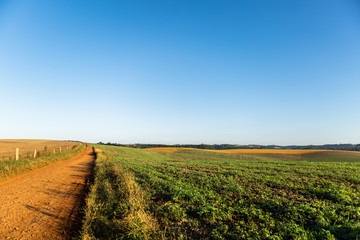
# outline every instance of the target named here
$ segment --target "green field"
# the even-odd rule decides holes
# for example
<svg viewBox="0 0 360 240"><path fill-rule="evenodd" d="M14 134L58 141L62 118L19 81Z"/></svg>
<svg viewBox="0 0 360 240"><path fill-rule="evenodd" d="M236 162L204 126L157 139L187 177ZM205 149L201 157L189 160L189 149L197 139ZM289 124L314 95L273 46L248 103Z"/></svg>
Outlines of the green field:
<svg viewBox="0 0 360 240"><path fill-rule="evenodd" d="M87 206L82 233L82 239L258 239L360 239L360 156L352 154L330 155L316 155L302 159L274 158L252 155L220 153L197 150L188 150L176 152L157 152L146 150L96 145L99 150L95 170L95 181L87 200Z"/></svg>

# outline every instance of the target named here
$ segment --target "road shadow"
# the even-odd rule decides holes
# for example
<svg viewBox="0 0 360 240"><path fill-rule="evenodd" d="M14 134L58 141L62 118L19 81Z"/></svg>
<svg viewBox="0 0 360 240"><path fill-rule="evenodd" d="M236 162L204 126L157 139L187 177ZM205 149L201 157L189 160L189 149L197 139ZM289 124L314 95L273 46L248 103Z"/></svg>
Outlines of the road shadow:
<svg viewBox="0 0 360 240"><path fill-rule="evenodd" d="M49 200L52 198L62 198L66 199L71 197L75 199L75 203L71 208L69 215L60 217L60 211L59 213L50 205L52 204L39 206L27 204L23 206L31 211L52 218L48 221L39 218L35 219L36 222L42 225L50 225L57 221L62 227L57 229L51 228L54 234L59 234L64 236L64 239L76 239L80 232L84 215L85 201L87 195L94 180L94 170L96 155L93 148L91 151L92 160L87 163L76 164L75 166L70 166L71 171L79 172L79 174L71 174L70 177L78 179L84 179L84 182L71 182L77 186L71 187L75 191L67 191L62 189L69 189L68 184L60 184L56 189L55 187L42 189L40 193L49 195ZM76 191L75 189L79 190L81 191Z"/></svg>

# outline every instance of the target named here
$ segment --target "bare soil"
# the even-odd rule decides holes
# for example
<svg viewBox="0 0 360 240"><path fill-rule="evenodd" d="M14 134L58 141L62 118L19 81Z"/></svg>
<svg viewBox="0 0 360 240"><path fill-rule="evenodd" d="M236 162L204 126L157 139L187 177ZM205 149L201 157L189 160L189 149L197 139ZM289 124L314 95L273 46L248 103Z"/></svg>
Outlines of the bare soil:
<svg viewBox="0 0 360 240"><path fill-rule="evenodd" d="M0 182L0 239L70 239L75 236L81 223L81 217L80 210L91 179L95 155L92 148L88 147L86 150L71 158L65 161L48 166L13 178Z"/></svg>

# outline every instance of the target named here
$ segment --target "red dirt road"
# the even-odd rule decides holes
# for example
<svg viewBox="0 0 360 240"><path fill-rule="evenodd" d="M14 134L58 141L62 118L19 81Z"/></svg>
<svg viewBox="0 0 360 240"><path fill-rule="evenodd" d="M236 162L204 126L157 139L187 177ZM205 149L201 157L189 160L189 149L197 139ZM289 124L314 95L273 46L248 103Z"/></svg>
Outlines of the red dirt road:
<svg viewBox="0 0 360 240"><path fill-rule="evenodd" d="M87 149L68 160L63 161L7 180L0 183L0 239L70 239L74 234L80 225L79 212L91 175L95 156L91 147Z"/></svg>

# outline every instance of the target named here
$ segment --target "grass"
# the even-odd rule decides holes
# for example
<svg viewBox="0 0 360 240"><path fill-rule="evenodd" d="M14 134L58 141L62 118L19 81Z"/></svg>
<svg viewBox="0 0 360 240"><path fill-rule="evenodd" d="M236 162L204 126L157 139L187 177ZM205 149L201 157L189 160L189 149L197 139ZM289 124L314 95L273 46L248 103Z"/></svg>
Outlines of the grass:
<svg viewBox="0 0 360 240"><path fill-rule="evenodd" d="M119 239L123 238L134 239L152 239L155 235L155 231L157 228L156 223L152 217L145 211L144 194L141 189L135 181L133 175L124 171L121 165L112 160L117 153L116 149L107 148L105 153L98 149L96 151L97 157L95 169L95 178L86 201L86 207L85 215L81 237L83 239Z"/></svg>
<svg viewBox="0 0 360 240"><path fill-rule="evenodd" d="M77 147L71 150L51 155L38 157L39 158L25 158L17 160L7 161L0 161L0 181L20 174L33 170L43 167L62 160L68 159L74 156L86 147L82 144L78 144Z"/></svg>
<svg viewBox="0 0 360 240"><path fill-rule="evenodd" d="M60 146L62 149L62 151L75 149L80 143L78 142L63 141L51 140L43 140L21 139L0 139L0 161L13 160L15 159L15 152L16 148L19 148L19 158L28 158L31 156L33 156L34 150L37 150L38 155L48 155L51 153L59 153Z"/></svg>
<svg viewBox="0 0 360 240"><path fill-rule="evenodd" d="M355 155L349 153L333 154L329 153L308 155L295 159L239 154L233 154L200 150L185 150L174 152L166 152L106 146L96 146L102 151L96 163L96 178L87 202L86 216L82 233L83 239L360 239L360 159Z"/></svg>

